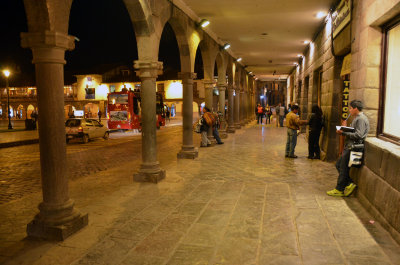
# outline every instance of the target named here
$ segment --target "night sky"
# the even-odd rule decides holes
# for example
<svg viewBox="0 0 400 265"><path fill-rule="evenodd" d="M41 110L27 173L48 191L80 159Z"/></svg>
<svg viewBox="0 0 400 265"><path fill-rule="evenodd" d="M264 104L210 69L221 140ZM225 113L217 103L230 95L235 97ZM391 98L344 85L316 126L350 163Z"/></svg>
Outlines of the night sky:
<svg viewBox="0 0 400 265"><path fill-rule="evenodd" d="M75 0L72 5L68 33L80 39L75 42L76 48L72 51L66 51L65 83L70 84L76 81L73 75L78 74L101 73L120 65L125 65L133 68L133 61L138 59L136 41L133 28L127 11L122 0ZM32 58L31 50L20 48L20 32L28 32L23 0L1 0L0 19L0 33L2 37L0 44L0 68L9 67L13 72L13 76L10 80L10 86L21 86L34 85L34 67L31 62ZM159 60L164 62L164 74L157 79L177 79L177 74L180 70L179 51L174 33L168 23L164 29L160 43ZM4 78L0 78L0 86L4 86Z"/></svg>

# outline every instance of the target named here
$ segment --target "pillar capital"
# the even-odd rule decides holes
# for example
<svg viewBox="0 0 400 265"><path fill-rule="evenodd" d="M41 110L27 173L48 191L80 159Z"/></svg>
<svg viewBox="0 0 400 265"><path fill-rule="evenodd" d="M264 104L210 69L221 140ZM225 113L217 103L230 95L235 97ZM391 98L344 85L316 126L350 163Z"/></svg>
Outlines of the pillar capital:
<svg viewBox="0 0 400 265"><path fill-rule="evenodd" d="M191 72L179 72L178 74L178 78L183 80L188 79L195 79L197 77L197 73Z"/></svg>
<svg viewBox="0 0 400 265"><path fill-rule="evenodd" d="M46 30L42 32L33 32L21 33L21 46L24 48L31 48L33 53L33 63L56 63L65 64L65 50L73 50L75 47L74 41L74 37L60 32Z"/></svg>
<svg viewBox="0 0 400 265"><path fill-rule="evenodd" d="M213 80L204 80L203 83L204 81L204 86L206 89L210 89L213 88L213 87L215 83Z"/></svg>
<svg viewBox="0 0 400 265"><path fill-rule="evenodd" d="M225 91L227 89L228 85L225 83L218 83L217 86L219 91Z"/></svg>
<svg viewBox="0 0 400 265"><path fill-rule="evenodd" d="M152 78L157 78L157 76L162 74L163 64L163 63L158 61L142 60L144 61L135 60L134 63L134 68L136 69L136 73L141 79Z"/></svg>

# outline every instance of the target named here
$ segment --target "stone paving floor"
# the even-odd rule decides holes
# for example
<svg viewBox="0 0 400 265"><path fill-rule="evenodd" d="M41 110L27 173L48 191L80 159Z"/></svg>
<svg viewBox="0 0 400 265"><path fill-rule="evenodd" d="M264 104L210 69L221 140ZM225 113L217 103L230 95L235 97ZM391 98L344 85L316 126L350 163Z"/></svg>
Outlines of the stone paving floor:
<svg viewBox="0 0 400 265"><path fill-rule="evenodd" d="M132 182L132 174L139 168L140 160L132 159L74 179L70 180L70 194L79 210L89 214L89 225L63 242L43 242L25 238L25 226L32 219L41 200L40 192L31 193L19 199L0 205L0 264L130 264L141 265L174 264L178 265L203 264L305 264L400 264L400 248L381 227L378 223L373 221L354 197L344 198L333 198L325 195L325 191L334 187L338 175L333 164L320 161L311 161L306 159L307 150L304 138L300 136L296 150L299 159L284 159L286 129L259 125L252 123L224 140L225 144L199 149L199 157L194 160L176 160L176 154L181 146L181 127L169 128L158 133L159 160L162 167L167 170L167 178L158 184ZM110 149L110 154L118 151L107 145L104 150ZM196 146L201 138L195 135Z"/></svg>

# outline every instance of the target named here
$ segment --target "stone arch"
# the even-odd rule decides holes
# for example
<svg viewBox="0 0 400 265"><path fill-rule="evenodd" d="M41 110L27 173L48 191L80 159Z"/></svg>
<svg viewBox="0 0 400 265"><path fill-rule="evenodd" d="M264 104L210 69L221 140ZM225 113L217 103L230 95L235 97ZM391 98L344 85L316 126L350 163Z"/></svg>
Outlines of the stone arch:
<svg viewBox="0 0 400 265"><path fill-rule="evenodd" d="M175 34L178 44L180 56L181 68L181 72L194 72L194 62L196 53L196 49L200 38L197 33L197 38L190 36L196 36L196 34L193 30L193 21L188 18L182 11L171 5L172 11L162 19L166 21L160 22L165 26L166 22L170 24Z"/></svg>
<svg viewBox="0 0 400 265"><path fill-rule="evenodd" d="M138 52L138 57L139 61L157 61L158 57L159 44L161 36L162 31L162 27L154 25L158 22L154 20L152 15L154 11L152 9L148 1L136 0L123 0L130 16L131 22L132 22L136 37Z"/></svg>
<svg viewBox="0 0 400 265"><path fill-rule="evenodd" d="M234 75L234 70L235 64L233 63L233 59L230 57L227 58L226 70L227 82L229 86L231 86L233 85Z"/></svg>
<svg viewBox="0 0 400 265"><path fill-rule="evenodd" d="M204 68L204 79L207 80L213 80L214 67L216 58L219 51L219 45L207 35L205 35L203 40L199 42L199 48L201 49Z"/></svg>
<svg viewBox="0 0 400 265"><path fill-rule="evenodd" d="M58 1L48 0L25 0L24 2L28 25L29 32L45 32L43 31L59 32L67 34L68 30L69 14L72 3L73 0Z"/></svg>
<svg viewBox="0 0 400 265"><path fill-rule="evenodd" d="M181 53L181 49L179 45L179 41L175 32L171 24L167 22L164 26L160 39L158 54L158 61L163 62L163 70L162 74L159 74L157 78L161 80L174 80L178 79L178 73L182 71L182 65L181 60L182 58Z"/></svg>
<svg viewBox="0 0 400 265"><path fill-rule="evenodd" d="M76 110L75 106L72 105L72 104L68 104L64 106L65 118L73 117L74 115L74 111Z"/></svg>
<svg viewBox="0 0 400 265"><path fill-rule="evenodd" d="M227 60L227 56L221 52L218 52L216 58L218 77L218 82L221 83L226 83L226 76Z"/></svg>
<svg viewBox="0 0 400 265"><path fill-rule="evenodd" d="M149 36L156 31L152 20L152 11L149 5L148 1L134 0L123 0L130 16L135 32L136 36Z"/></svg>
<svg viewBox="0 0 400 265"><path fill-rule="evenodd" d="M234 79L236 93L240 88L241 76L241 67L240 69L236 63L236 68L234 70Z"/></svg>
<svg viewBox="0 0 400 265"><path fill-rule="evenodd" d="M84 107L84 116L87 118L92 118L96 119L98 117L99 105L96 103L87 103Z"/></svg>

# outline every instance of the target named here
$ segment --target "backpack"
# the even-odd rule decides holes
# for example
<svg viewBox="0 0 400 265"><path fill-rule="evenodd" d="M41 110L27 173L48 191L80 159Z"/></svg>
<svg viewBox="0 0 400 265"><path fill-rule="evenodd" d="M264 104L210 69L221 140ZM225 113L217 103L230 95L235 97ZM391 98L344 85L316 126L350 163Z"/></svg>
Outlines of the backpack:
<svg viewBox="0 0 400 265"><path fill-rule="evenodd" d="M194 128L194 132L199 133L201 133L201 128L203 124L203 119L201 118L195 123Z"/></svg>
<svg viewBox="0 0 400 265"><path fill-rule="evenodd" d="M215 124L216 120L215 116L211 113L209 112L205 112L207 113L204 113L203 117L207 125L210 127L214 124Z"/></svg>

